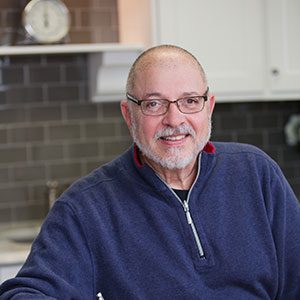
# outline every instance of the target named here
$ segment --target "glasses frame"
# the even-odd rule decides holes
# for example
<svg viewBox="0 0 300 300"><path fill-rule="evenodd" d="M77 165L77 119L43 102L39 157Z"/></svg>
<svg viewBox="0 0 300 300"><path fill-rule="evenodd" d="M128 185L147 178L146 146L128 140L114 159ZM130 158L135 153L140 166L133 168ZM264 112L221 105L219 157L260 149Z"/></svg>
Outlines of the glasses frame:
<svg viewBox="0 0 300 300"><path fill-rule="evenodd" d="M208 99L208 96L209 88L208 86L204 94L203 95L187 97L180 98L173 101L171 101L167 99L149 99L145 100L141 99L138 99L128 93L126 93L126 96L127 100L131 101L136 104L140 106L143 114L149 116L158 116L165 115L168 111L171 103L177 104L176 105L177 107L180 112L186 114L192 114L200 112L204 109L205 103ZM186 98L193 98L195 97L200 97L204 99L203 105L201 109L197 111L188 113L181 111L178 101L179 101ZM146 102L153 100L160 100L167 101L168 103L167 107L166 105L166 110L164 113L156 114L148 114L143 111L143 107L141 103Z"/></svg>

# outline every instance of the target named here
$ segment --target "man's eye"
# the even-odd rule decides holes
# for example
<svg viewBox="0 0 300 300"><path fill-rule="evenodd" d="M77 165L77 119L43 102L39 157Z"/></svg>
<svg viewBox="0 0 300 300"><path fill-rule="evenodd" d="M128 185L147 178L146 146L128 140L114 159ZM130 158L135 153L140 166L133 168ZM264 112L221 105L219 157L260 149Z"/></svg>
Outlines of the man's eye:
<svg viewBox="0 0 300 300"><path fill-rule="evenodd" d="M200 102L200 98L198 97L192 97L184 99L186 104L191 105L199 104Z"/></svg>
<svg viewBox="0 0 300 300"><path fill-rule="evenodd" d="M200 98L198 97L194 97L192 98L187 98L186 101L187 103L194 104L198 104L200 102Z"/></svg>
<svg viewBox="0 0 300 300"><path fill-rule="evenodd" d="M156 100L152 100L154 101L147 101L145 107L148 109L155 109L160 107L161 105L160 101Z"/></svg>

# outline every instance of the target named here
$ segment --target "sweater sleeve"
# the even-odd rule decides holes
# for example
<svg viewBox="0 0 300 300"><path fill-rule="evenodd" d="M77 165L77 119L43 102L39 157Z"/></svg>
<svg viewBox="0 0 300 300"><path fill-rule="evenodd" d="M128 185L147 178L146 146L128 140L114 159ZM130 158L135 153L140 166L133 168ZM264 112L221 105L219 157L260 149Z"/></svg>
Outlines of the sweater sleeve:
<svg viewBox="0 0 300 300"><path fill-rule="evenodd" d="M270 213L270 221L274 238L275 245L277 256L279 278L278 279L278 290L277 299L300 299L300 218L300 205L290 186L279 168L276 168L276 171L273 177L269 197L272 202Z"/></svg>
<svg viewBox="0 0 300 300"><path fill-rule="evenodd" d="M62 201L57 201L48 215L41 229L40 233L34 242L30 253L24 265L16 277L3 283L0 292L1 300L12 299L80 299L93 299L95 296L93 289L93 270L90 253L83 229L72 208L66 203Z"/></svg>

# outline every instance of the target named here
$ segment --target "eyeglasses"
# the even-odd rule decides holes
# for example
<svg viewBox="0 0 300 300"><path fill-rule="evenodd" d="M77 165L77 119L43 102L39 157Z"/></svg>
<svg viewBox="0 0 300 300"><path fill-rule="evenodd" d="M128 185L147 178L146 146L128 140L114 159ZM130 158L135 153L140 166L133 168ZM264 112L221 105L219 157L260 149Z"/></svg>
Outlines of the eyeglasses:
<svg viewBox="0 0 300 300"><path fill-rule="evenodd" d="M140 100L127 93L126 95L127 99L131 101L140 106L143 114L150 116L157 116L166 114L168 110L171 103L176 103L177 107L178 107L179 111L185 114L193 114L202 111L204 107L205 103L208 99L208 95L209 87L206 91L203 96L191 96L182 98L172 101L165 99L154 99Z"/></svg>

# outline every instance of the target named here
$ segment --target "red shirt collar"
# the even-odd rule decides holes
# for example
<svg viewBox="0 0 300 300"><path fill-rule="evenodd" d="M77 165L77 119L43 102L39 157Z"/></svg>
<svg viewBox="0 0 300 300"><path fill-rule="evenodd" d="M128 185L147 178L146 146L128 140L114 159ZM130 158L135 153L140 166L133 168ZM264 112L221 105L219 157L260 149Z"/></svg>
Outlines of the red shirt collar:
<svg viewBox="0 0 300 300"><path fill-rule="evenodd" d="M203 151L209 154L213 154L216 153L216 150L213 144L211 144L213 143L209 141L203 149Z"/></svg>

